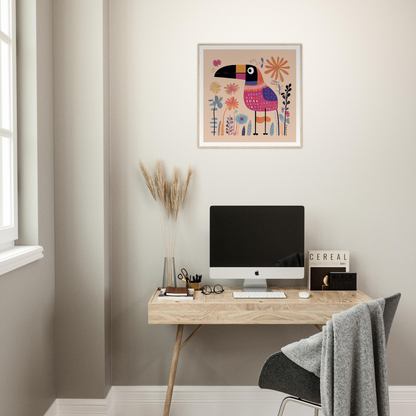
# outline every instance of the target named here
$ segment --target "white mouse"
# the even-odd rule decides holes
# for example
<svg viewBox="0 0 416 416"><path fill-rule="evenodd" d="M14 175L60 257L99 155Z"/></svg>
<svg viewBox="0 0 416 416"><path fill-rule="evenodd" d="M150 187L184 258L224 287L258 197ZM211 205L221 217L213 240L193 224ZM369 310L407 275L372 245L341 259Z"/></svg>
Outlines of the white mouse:
<svg viewBox="0 0 416 416"><path fill-rule="evenodd" d="M310 297L310 293L305 291L301 291L300 293L299 291L299 297L305 299L309 298Z"/></svg>

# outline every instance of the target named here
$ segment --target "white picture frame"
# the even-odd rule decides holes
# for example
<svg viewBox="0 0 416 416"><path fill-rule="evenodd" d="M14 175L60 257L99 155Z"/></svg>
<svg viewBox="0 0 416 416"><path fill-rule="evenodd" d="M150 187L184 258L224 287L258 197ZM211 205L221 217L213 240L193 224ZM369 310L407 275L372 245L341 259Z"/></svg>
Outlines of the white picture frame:
<svg viewBox="0 0 416 416"><path fill-rule="evenodd" d="M302 147L302 79L302 45L298 44L198 44L198 148L269 147L273 148Z"/></svg>

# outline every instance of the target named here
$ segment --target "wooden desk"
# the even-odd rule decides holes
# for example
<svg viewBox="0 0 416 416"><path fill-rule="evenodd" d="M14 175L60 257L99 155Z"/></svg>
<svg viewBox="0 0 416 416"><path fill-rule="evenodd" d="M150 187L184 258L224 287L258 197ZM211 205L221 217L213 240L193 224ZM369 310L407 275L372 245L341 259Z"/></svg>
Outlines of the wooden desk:
<svg viewBox="0 0 416 416"><path fill-rule="evenodd" d="M286 299L234 299L232 291L241 291L242 287L224 287L224 293L220 294L203 295L200 291L196 291L194 301L183 301L177 300L159 301L157 297L161 288L156 289L148 304L148 324L174 324L178 325L163 416L169 415L174 384L180 349L206 324L212 325L219 324L305 324L322 325L332 319L332 315L348 309L362 302L367 302L372 299L360 291L313 291L308 299L299 298L299 291L310 291L304 287L298 287L272 288L273 291L284 291L287 297ZM184 325L199 325L189 337L182 343L182 337Z"/></svg>

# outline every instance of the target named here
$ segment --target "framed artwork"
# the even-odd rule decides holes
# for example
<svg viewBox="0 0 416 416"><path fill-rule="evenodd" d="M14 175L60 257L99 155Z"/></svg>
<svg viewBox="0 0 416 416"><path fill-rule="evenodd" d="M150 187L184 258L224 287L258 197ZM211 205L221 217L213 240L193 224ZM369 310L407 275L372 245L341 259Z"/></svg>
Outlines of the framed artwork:
<svg viewBox="0 0 416 416"><path fill-rule="evenodd" d="M275 44L198 44L198 146L202 148L229 147L302 147L301 90L301 44Z"/></svg>

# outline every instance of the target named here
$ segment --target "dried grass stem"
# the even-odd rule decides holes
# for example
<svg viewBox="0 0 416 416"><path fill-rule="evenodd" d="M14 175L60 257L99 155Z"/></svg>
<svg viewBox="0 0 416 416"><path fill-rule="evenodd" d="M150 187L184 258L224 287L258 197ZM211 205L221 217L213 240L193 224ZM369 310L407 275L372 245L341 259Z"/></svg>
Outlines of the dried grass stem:
<svg viewBox="0 0 416 416"><path fill-rule="evenodd" d="M156 202L164 242L165 256L169 259L174 257L177 237L178 225L178 217L180 205L183 204L187 195L189 185L193 170L191 165L189 165L188 171L182 187L182 196L180 191L181 189L179 175L179 170L177 166L174 167L173 179L171 185L165 176L163 166L161 160L157 158L156 165L155 179L140 159L140 168L148 188L153 198ZM168 282L171 282L176 277L168 275ZM161 203L161 208L157 201L157 195ZM168 271L171 273L171 266ZM164 216L163 212L167 213Z"/></svg>

